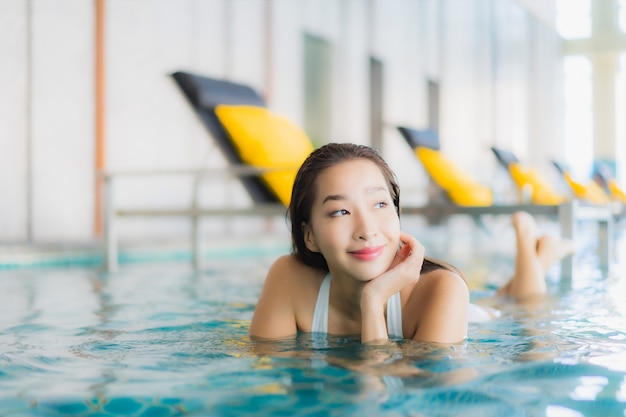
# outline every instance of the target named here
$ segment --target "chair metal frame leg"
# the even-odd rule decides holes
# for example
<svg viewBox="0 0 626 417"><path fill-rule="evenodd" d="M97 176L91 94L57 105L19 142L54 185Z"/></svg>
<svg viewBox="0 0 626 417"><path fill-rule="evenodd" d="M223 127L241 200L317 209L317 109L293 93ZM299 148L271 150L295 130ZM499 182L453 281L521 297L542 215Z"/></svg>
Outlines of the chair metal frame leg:
<svg viewBox="0 0 626 417"><path fill-rule="evenodd" d="M116 218L114 196L114 176L107 176L103 179L104 185L103 189L104 197L104 244L105 248L104 265L107 272L113 272L117 271L118 265L118 250L117 241Z"/></svg>
<svg viewBox="0 0 626 417"><path fill-rule="evenodd" d="M597 223L598 227L598 253L601 269L608 269L614 260L614 216L609 206L582 206L577 199L560 205L558 214L562 237L574 240L580 235L578 223L581 221L593 221ZM571 281L573 278L575 255L571 255L564 258L561 262L561 280L571 286Z"/></svg>
<svg viewBox="0 0 626 417"><path fill-rule="evenodd" d="M201 223L201 218L198 213L198 209L199 207L198 202L199 190L201 179L199 175L196 175L194 179L193 190L192 213L192 257L194 270L197 271L201 270L202 260L201 262L202 252Z"/></svg>
<svg viewBox="0 0 626 417"><path fill-rule="evenodd" d="M573 240L576 235L577 222L576 215L577 201L572 201L560 205L558 212L559 224L560 224L561 236L564 238ZM574 266L574 255L569 255L561 260L561 275L560 279L563 283L565 281L571 283Z"/></svg>

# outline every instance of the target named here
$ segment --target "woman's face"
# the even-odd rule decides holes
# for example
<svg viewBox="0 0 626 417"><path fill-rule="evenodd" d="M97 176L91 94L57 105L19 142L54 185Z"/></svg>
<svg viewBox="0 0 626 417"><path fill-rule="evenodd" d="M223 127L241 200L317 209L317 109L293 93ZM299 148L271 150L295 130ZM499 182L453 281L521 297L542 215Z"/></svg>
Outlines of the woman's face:
<svg viewBox="0 0 626 417"><path fill-rule="evenodd" d="M355 159L340 163L323 171L319 175L315 182L315 199L312 206L310 223L304 226L304 236L308 249L323 255L333 276L348 276L361 281L368 281L387 271L397 252L400 241L400 224L387 183L382 173L376 164L366 159Z"/></svg>

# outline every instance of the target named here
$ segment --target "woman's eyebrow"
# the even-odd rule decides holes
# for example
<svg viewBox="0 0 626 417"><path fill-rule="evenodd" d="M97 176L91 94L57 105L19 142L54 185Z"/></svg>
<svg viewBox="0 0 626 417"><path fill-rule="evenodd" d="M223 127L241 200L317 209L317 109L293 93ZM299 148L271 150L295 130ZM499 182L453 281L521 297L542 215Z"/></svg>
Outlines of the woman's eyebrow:
<svg viewBox="0 0 626 417"><path fill-rule="evenodd" d="M366 192L369 194L373 194L381 191L388 192L387 188L382 186L374 186L366 188Z"/></svg>
<svg viewBox="0 0 626 417"><path fill-rule="evenodd" d="M340 194L333 194L326 196L322 201L322 205L329 201L339 201L347 199L346 195ZM382 186L370 186L372 187L367 187L365 190L366 194L374 194L379 192L383 192L387 193L388 191L386 187Z"/></svg>
<svg viewBox="0 0 626 417"><path fill-rule="evenodd" d="M335 194L333 195L329 195L324 198L322 202L322 205L329 201L337 201L344 200L347 198L343 195L339 194Z"/></svg>

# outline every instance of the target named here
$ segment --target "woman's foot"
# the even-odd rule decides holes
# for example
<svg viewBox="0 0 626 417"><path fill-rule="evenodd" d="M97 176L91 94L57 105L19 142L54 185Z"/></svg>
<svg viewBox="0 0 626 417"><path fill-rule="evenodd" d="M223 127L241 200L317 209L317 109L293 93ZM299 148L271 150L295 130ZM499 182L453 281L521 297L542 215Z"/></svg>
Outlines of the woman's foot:
<svg viewBox="0 0 626 417"><path fill-rule="evenodd" d="M545 272L551 267L553 263L575 253L575 247L573 242L569 239L558 238L554 236L544 235L537 242L537 255L542 267Z"/></svg>
<svg viewBox="0 0 626 417"><path fill-rule="evenodd" d="M535 241L535 252L544 272L548 270L554 262L558 261L567 256L572 255L575 251L574 243L569 239L548 235L541 236L537 225L533 217L528 212L515 212L512 217L512 224L516 231L518 242L523 245L525 241L529 244Z"/></svg>
<svg viewBox="0 0 626 417"><path fill-rule="evenodd" d="M499 294L513 297L518 299L533 295L538 295L546 292L545 274L554 262L574 252L573 243L569 240L546 235L540 237L538 227L534 219L528 212L517 212L512 215L512 222L516 235L516 246L517 250L514 275L510 281L499 290Z"/></svg>
<svg viewBox="0 0 626 417"><path fill-rule="evenodd" d="M520 211L514 213L511 218L512 224L515 230L518 241L519 239L536 241L538 237L539 233L538 227L533 217L527 212Z"/></svg>

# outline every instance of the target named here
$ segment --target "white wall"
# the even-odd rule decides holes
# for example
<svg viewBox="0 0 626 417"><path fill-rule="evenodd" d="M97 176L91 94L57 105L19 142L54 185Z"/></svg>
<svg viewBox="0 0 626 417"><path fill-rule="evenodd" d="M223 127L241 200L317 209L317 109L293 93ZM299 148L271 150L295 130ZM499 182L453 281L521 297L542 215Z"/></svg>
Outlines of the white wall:
<svg viewBox="0 0 626 417"><path fill-rule="evenodd" d="M558 40L541 16L550 11L533 1L531 14L514 0L369 0L106 0L106 168L113 171L221 167L227 164L170 76L172 71L185 70L248 84L265 96L270 108L304 125L303 34L309 33L329 41L334 49L330 140L369 143L369 56L383 61L385 130L382 150L399 177L405 202L424 202L427 177L395 128L399 124L423 128L428 123L427 78L441 83L441 138L445 154L482 180L490 180L496 163L488 148L492 144L511 148L536 161L559 147L558 102L550 104L558 90ZM94 2L82 0L0 0L0 52L4 64L0 69L0 188L0 242L89 241L93 239L95 194L94 105ZM120 179L115 197L119 204L129 207L182 207L191 200L191 180L180 177ZM183 219L120 221L121 240L176 239L189 236L189 222ZM251 202L238 181L218 182L203 186L203 204L241 206ZM206 220L206 237L230 233L254 233L267 227L261 219ZM533 105L539 100L543 103L539 110Z"/></svg>
<svg viewBox="0 0 626 417"><path fill-rule="evenodd" d="M93 232L93 203L92 192L95 182L94 161L94 86L93 65L94 59L92 22L94 18L93 3L80 0L63 0L55 2L38 0L33 2L32 29L32 94L31 98L32 120L32 187L33 239L37 241L57 241L61 240L82 241L90 239Z"/></svg>
<svg viewBox="0 0 626 417"><path fill-rule="evenodd" d="M29 127L27 117L29 102L27 53L28 49L28 24L26 3L20 0L0 0L0 58L3 62L0 71L0 241L15 241L25 239L28 234L29 208L28 201L30 197L28 163L29 158L27 138Z"/></svg>
<svg viewBox="0 0 626 417"><path fill-rule="evenodd" d="M18 241L30 238L38 242L57 241L82 241L91 239L93 231L93 201L91 192L94 183L93 122L93 38L92 33L93 9L91 3L80 0L62 0L56 1L32 0L30 9L25 1L1 0L0 5L0 42L2 53L2 92L0 100L1 117L0 180L2 195L0 206L0 241Z"/></svg>

